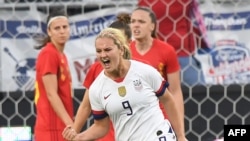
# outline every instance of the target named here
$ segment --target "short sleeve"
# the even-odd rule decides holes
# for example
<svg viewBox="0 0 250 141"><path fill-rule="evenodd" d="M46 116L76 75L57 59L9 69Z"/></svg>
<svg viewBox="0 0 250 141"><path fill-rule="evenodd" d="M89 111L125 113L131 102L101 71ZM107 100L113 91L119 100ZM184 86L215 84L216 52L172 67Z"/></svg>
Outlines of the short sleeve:
<svg viewBox="0 0 250 141"><path fill-rule="evenodd" d="M169 85L169 84L161 75L156 69L150 66L148 66L148 72L146 73L147 75L147 81L149 84L153 89L157 96L160 96L164 94L165 90Z"/></svg>
<svg viewBox="0 0 250 141"><path fill-rule="evenodd" d="M170 45L169 44L169 48L167 54L168 54L168 58L166 66L167 66L166 73L167 74L175 72L180 70L180 65L178 59L177 54L174 48Z"/></svg>
<svg viewBox="0 0 250 141"><path fill-rule="evenodd" d="M41 67L40 65L40 73L43 75L50 73L55 74L57 74L59 67L60 62L59 61L57 54L53 53L54 52L50 52L46 51L48 52L43 52L40 57L39 59Z"/></svg>
<svg viewBox="0 0 250 141"><path fill-rule="evenodd" d="M95 85L91 85L89 89L89 98L92 110L92 112L94 119L98 120L99 119L105 118L107 115L108 117L108 115L105 110L102 104L101 99L99 96L99 92L100 93L98 90L100 89L96 89Z"/></svg>

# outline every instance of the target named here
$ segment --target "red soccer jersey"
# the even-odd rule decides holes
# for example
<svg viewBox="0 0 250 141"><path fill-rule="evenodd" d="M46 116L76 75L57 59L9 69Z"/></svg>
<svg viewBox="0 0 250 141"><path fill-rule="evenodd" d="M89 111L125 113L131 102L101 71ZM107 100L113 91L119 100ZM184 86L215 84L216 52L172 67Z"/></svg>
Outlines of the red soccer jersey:
<svg viewBox="0 0 250 141"><path fill-rule="evenodd" d="M96 62L93 64L92 64L87 73L85 79L83 83L83 86L88 89L89 89L89 88L93 82L99 74L103 69L103 68L100 62L98 61Z"/></svg>
<svg viewBox="0 0 250 141"><path fill-rule="evenodd" d="M145 62L146 62L158 70L165 79L168 80L167 78L167 74L170 73L172 73L180 70L180 68L176 52L172 46L158 39L154 39L153 42L152 46L148 52L143 55L139 54L136 49L135 45L135 41L132 41L130 45L130 49L132 53L132 58L135 60L141 60Z"/></svg>
<svg viewBox="0 0 250 141"><path fill-rule="evenodd" d="M158 70L165 79L165 80L169 80L167 78L167 74L170 73L172 73L180 70L179 61L178 63L177 55L173 47L170 45L158 39L154 39L153 42L152 46L149 51L142 55L137 52L135 45L135 41L131 42L130 47L130 49L132 53L132 58L135 60L142 60L149 63L152 66ZM167 114L164 109L164 107L160 102L160 108L161 108L165 118L167 118Z"/></svg>
<svg viewBox="0 0 250 141"><path fill-rule="evenodd" d="M89 89L89 88L96 78L100 73L103 69L103 68L100 62L96 61L98 62L96 62L93 64L91 66L89 70L86 75L85 79L83 83L83 86L88 89ZM113 126L111 121L110 123L110 129L108 133L102 138L97 140L98 141L115 141L114 132Z"/></svg>
<svg viewBox="0 0 250 141"><path fill-rule="evenodd" d="M66 125L63 122L57 115L53 109L48 99L42 79L43 76L49 73L57 75L58 79L57 78L58 84L58 94L62 101L64 106L68 113L73 119L73 105L72 96L71 77L66 56L58 51L54 45L49 42L41 51L38 56L36 64L36 77L35 94L36 114L37 112L35 127L35 135L36 141L64 141L62 136L62 132Z"/></svg>

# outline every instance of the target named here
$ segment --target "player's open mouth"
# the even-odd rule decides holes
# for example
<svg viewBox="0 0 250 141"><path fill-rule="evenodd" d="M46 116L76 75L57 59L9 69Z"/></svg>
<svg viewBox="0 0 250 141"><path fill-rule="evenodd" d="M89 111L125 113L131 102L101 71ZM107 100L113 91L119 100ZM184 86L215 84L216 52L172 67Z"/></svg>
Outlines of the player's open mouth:
<svg viewBox="0 0 250 141"><path fill-rule="evenodd" d="M102 60L102 64L103 63L105 67L110 66L110 60L104 59L106 60Z"/></svg>
<svg viewBox="0 0 250 141"><path fill-rule="evenodd" d="M138 30L134 30L134 34L138 35L139 33L140 35L140 31Z"/></svg>

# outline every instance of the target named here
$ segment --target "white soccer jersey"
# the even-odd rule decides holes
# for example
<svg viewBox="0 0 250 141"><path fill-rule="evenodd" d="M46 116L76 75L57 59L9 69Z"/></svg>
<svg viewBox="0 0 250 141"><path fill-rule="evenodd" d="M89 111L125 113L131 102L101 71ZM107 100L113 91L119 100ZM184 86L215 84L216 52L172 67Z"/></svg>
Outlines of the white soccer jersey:
<svg viewBox="0 0 250 141"><path fill-rule="evenodd" d="M175 137L169 122L165 119L159 106L159 101L157 97L163 94L168 84L166 81L164 81L160 74L157 70L150 66L137 61L131 60L131 65L128 72L126 76L122 82L117 82L109 78L105 75L103 70L100 74L92 84L89 90L89 96L91 105L93 112L94 118L98 120L99 119L104 118L108 114L113 123L115 131L115 137L117 141L174 141Z"/></svg>

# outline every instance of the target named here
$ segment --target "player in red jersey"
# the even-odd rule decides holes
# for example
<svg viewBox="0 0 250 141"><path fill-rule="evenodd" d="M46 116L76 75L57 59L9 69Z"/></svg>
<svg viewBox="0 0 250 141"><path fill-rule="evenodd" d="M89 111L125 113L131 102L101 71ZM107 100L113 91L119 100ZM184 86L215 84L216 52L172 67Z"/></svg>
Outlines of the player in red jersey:
<svg viewBox="0 0 250 141"><path fill-rule="evenodd" d="M89 99L89 88L95 79L103 69L103 68L99 61L98 61L91 65L91 66L85 78L83 85L86 88L85 91L83 100L80 105L77 112L74 123L72 126L68 126L63 133L64 137L69 140L73 138L75 134L75 130L78 134L80 132L83 126L87 120L90 114L91 110ZM122 13L117 16L117 20L112 23L109 27L119 29L123 32L127 39L128 45L131 40L131 31L129 25L130 21L130 17L127 13ZM103 137L97 140L98 141L115 141L114 135L114 131L112 123L110 121L110 129L108 133ZM130 52L128 48L126 52L125 50L124 58L126 59L130 59Z"/></svg>
<svg viewBox="0 0 250 141"><path fill-rule="evenodd" d="M204 40L203 39L205 38L197 38L202 36L201 35L199 27L195 27L192 23L192 11L195 7L194 6L194 1L196 0L183 0L179 1L165 0L160 0L153 3L148 2L148 0L138 0L138 4L139 6L143 6L150 7L154 12L156 16L159 27L157 34L159 38L160 39L170 44L174 47L177 52L178 56L188 56L194 52L195 51L195 47L198 43L201 47L207 46Z"/></svg>
<svg viewBox="0 0 250 141"><path fill-rule="evenodd" d="M36 67L36 77L35 92L36 118L35 126L34 131L35 135L34 137L36 141L65 141L61 133L66 126L73 124L73 109L72 90L71 77L68 64L67 59L64 53L63 53L65 45L69 38L70 34L69 21L65 14L60 11L56 11L54 14L53 11L48 18L47 27L48 39L40 46L36 49L41 49L41 50L37 58Z"/></svg>
<svg viewBox="0 0 250 141"><path fill-rule="evenodd" d="M156 29L157 24L156 17L153 11L146 7L138 7L132 12L131 19L131 24L130 24L133 36L135 40L131 42L130 48L134 60L135 59L146 60L155 68L159 71L164 78L169 82L169 89L173 95L176 101L178 110L181 116L183 124L184 124L184 107L183 96L181 88L180 77L180 64L179 66L177 55L174 48L171 45L156 38ZM162 112L164 108L160 102ZM166 119L168 114L164 113Z"/></svg>
<svg viewBox="0 0 250 141"><path fill-rule="evenodd" d="M152 2L149 2L149 0L138 0L138 6L145 6L150 8L154 11L159 26L157 30L157 35L161 40L166 42L174 47L177 53L180 65L182 69L181 71L182 75L182 82L188 85L203 84L205 83L200 66L200 64L197 60L193 55L198 48L208 48L209 46L206 36L205 25L203 21L202 16L197 5L197 0L160 0ZM192 22L197 21L197 24Z"/></svg>

